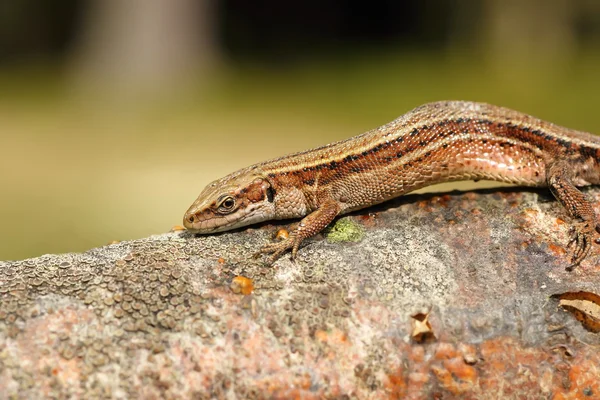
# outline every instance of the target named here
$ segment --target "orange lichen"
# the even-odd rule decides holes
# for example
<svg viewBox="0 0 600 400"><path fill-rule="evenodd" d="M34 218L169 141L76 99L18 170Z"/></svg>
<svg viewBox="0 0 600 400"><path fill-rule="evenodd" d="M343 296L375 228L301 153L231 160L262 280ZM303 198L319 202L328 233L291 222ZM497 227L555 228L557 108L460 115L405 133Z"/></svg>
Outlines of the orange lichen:
<svg viewBox="0 0 600 400"><path fill-rule="evenodd" d="M244 295L248 295L251 294L254 288L253 284L253 280L249 278L241 276L236 276L232 281L230 286L231 290L235 293L240 293Z"/></svg>
<svg viewBox="0 0 600 400"><path fill-rule="evenodd" d="M398 370L393 373L389 374L385 383L385 387L390 394L390 398L405 398L407 390L407 385L402 370Z"/></svg>
<svg viewBox="0 0 600 400"><path fill-rule="evenodd" d="M419 201L417 204L419 208L429 212L431 212L433 209L429 201L425 200L421 200L423 201Z"/></svg>
<svg viewBox="0 0 600 400"><path fill-rule="evenodd" d="M316 330L314 335L316 340L322 342L327 342L327 340L328 336L326 331L322 330Z"/></svg>
<svg viewBox="0 0 600 400"><path fill-rule="evenodd" d="M346 333L338 329L334 329L330 331L320 330L315 330L315 339L321 342L330 344L331 345L348 345L348 337Z"/></svg>
<svg viewBox="0 0 600 400"><path fill-rule="evenodd" d="M450 359L456 357L457 357L458 354L455 347L450 343L440 343L437 348L434 356L436 360L443 360Z"/></svg>
<svg viewBox="0 0 600 400"><path fill-rule="evenodd" d="M289 232L287 229L283 228L282 228L278 230L275 235L275 239L281 241L287 239L289 236Z"/></svg>
<svg viewBox="0 0 600 400"><path fill-rule="evenodd" d="M559 246L555 244L549 244L548 246L549 250L553 252L556 255L562 255L566 254L566 250L562 247Z"/></svg>

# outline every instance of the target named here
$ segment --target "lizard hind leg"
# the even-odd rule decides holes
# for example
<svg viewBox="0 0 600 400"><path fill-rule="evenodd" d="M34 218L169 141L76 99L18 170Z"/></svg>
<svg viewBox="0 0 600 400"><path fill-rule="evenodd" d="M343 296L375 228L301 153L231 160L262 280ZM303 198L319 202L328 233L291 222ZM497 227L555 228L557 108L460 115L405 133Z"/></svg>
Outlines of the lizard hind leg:
<svg viewBox="0 0 600 400"><path fill-rule="evenodd" d="M547 170L547 182L550 189L553 194L564 207L569 215L576 220L571 230L572 237L567 246L568 247L574 245L574 249L571 261L571 265L566 269L570 271L580 264L588 255L591 249L594 235L598 231L600 226L593 208L591 204L580 190L572 183L570 173L567 165L559 162L550 165Z"/></svg>

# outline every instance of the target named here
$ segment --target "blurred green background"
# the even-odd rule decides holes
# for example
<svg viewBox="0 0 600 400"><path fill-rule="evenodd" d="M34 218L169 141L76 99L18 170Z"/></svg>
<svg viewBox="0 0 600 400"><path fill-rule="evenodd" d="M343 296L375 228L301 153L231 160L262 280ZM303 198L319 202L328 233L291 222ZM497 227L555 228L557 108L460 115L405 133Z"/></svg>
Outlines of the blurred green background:
<svg viewBox="0 0 600 400"><path fill-rule="evenodd" d="M116 240L124 240L164 232L180 222L185 210L209 181L255 162L352 136L380 125L425 102L446 99L483 101L511 107L572 128L599 133L600 53L600 3L596 0L481 0L375 1L183 0L57 0L51 1L0 1L0 219L3 223L0 244L0 259L18 259L48 253L80 251Z"/></svg>

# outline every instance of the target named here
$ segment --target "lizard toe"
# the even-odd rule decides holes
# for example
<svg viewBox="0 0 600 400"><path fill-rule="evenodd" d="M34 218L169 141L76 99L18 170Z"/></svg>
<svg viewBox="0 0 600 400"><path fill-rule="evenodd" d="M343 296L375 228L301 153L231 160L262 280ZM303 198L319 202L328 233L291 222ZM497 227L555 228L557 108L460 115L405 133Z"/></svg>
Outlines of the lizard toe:
<svg viewBox="0 0 600 400"><path fill-rule="evenodd" d="M571 265L566 269L570 271L580 264L582 260L586 258L591 249L593 240L594 233L596 230L596 225L586 221L582 221L573 227L571 231L571 238L567 246L568 247L574 245L574 249L571 260Z"/></svg>
<svg viewBox="0 0 600 400"><path fill-rule="evenodd" d="M268 257L267 262L268 264L272 264L282 255L289 249L293 249L296 241L294 237L292 235L286 239L280 242L270 243L265 245L261 248L257 254L272 254Z"/></svg>

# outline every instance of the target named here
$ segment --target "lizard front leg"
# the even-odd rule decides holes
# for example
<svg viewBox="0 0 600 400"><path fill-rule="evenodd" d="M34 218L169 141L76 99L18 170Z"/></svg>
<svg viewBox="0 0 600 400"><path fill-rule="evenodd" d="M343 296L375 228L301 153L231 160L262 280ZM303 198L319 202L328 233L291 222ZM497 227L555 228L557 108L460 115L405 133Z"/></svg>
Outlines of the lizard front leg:
<svg viewBox="0 0 600 400"><path fill-rule="evenodd" d="M594 233L598 225L595 213L591 204L584 195L571 181L569 170L566 164L559 162L550 165L547 170L547 182L550 189L554 195L561 203L565 208L570 216L578 221L572 228L572 237L567 246L575 245L570 267L567 268L569 271L581 263L591 250Z"/></svg>
<svg viewBox="0 0 600 400"><path fill-rule="evenodd" d="M311 213L301 220L297 228L283 241L266 245L258 253L268 254L272 253L267 262L271 264L287 250L292 248L292 259L295 258L300 245L303 240L317 234L333 221L340 211L340 205L334 200L328 199L321 204L318 209Z"/></svg>

